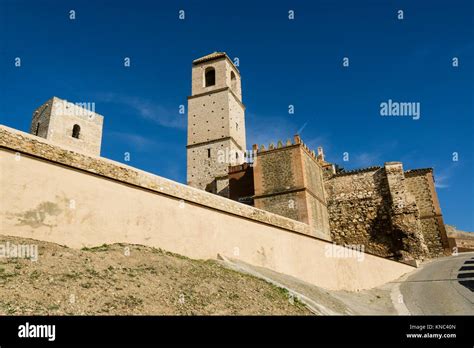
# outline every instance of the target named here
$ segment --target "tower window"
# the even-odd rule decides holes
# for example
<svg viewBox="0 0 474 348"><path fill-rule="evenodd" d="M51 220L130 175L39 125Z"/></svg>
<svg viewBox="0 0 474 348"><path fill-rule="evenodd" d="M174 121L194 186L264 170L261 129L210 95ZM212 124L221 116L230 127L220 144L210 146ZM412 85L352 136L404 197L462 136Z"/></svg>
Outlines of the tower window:
<svg viewBox="0 0 474 348"><path fill-rule="evenodd" d="M211 149L209 149L211 148L207 149L207 154L209 159L211 156Z"/></svg>
<svg viewBox="0 0 474 348"><path fill-rule="evenodd" d="M239 128L238 126L238 123L235 123L236 127L237 132Z"/></svg>
<svg viewBox="0 0 474 348"><path fill-rule="evenodd" d="M215 85L215 69L211 67L207 67L205 71L205 87L207 87Z"/></svg>
<svg viewBox="0 0 474 348"><path fill-rule="evenodd" d="M79 139L80 131L80 126L76 124L73 126L72 137L75 138Z"/></svg>
<svg viewBox="0 0 474 348"><path fill-rule="evenodd" d="M40 123L38 122L36 126L35 133L36 137L38 135L39 131Z"/></svg>
<svg viewBox="0 0 474 348"><path fill-rule="evenodd" d="M234 90L236 90L236 85L237 81L235 73L232 70L231 72L231 88Z"/></svg>

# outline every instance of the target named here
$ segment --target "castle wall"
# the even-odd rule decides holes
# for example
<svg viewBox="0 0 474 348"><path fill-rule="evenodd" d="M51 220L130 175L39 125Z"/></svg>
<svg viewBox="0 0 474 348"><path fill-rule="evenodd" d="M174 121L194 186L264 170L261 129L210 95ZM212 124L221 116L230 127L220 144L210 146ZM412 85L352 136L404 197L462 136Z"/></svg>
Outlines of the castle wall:
<svg viewBox="0 0 474 348"><path fill-rule="evenodd" d="M201 259L214 259L222 255L290 275L321 287L338 290L354 290L371 288L396 279L414 267L368 254L363 254L363 259L340 257L327 253L332 243L307 235L310 226L159 177L113 161L73 152L59 147L46 140L0 126L0 164L1 168L0 185L0 230L2 234L44 240L76 248L96 246L105 243L131 243L157 247L189 257Z"/></svg>
<svg viewBox="0 0 474 348"><path fill-rule="evenodd" d="M308 219L306 201L306 194L302 191L298 191L296 192L284 193L277 195L273 195L261 198L255 199L255 207L267 211L298 221L307 223Z"/></svg>
<svg viewBox="0 0 474 348"><path fill-rule="evenodd" d="M402 245L392 237L390 194L388 183L383 168L376 167L365 171L357 171L353 173L342 173L332 177L325 182L326 190L328 197L328 207L330 227L332 239L335 243L343 245L348 244L364 245L366 251L386 257L394 257Z"/></svg>
<svg viewBox="0 0 474 348"><path fill-rule="evenodd" d="M470 252L474 251L474 232L468 232L457 230L456 227L449 225L445 225L446 233L448 238L449 252Z"/></svg>
<svg viewBox="0 0 474 348"><path fill-rule="evenodd" d="M419 217L425 242L428 248L430 256L434 257L441 256L450 251L446 231L434 185L433 175L431 169L415 170L405 172L406 185L408 189L414 197L419 211Z"/></svg>
<svg viewBox="0 0 474 348"><path fill-rule="evenodd" d="M391 212L392 234L396 239L401 241L402 246L399 252L400 257L404 259L422 259L428 256L428 250L424 240L419 216L419 212L414 198L406 186L406 180L404 174L402 163L398 162L387 162L384 167L390 192Z"/></svg>
<svg viewBox="0 0 474 348"><path fill-rule="evenodd" d="M364 244L368 251L384 256L400 258L406 260L440 256L449 247L433 182L431 170L417 170L404 172L401 162L387 162L384 168L369 168L365 170L337 174L326 180L325 185L328 196L328 205L331 234L334 241L340 244Z"/></svg>
<svg viewBox="0 0 474 348"><path fill-rule="evenodd" d="M294 144L288 143L285 147L281 142L277 148L257 151L257 159L254 165L255 207L273 212L277 214L309 224L312 229L311 233L316 236L330 240L330 234L325 192L324 191L322 170L312 155L297 136Z"/></svg>
<svg viewBox="0 0 474 348"><path fill-rule="evenodd" d="M330 238L330 232L325 190L323 182L323 171L314 158L309 154L307 150L302 147L300 147L302 159L304 184L306 191L306 197L308 209L308 220L311 226L315 226L316 230Z"/></svg>
<svg viewBox="0 0 474 348"><path fill-rule="evenodd" d="M270 151L259 151L255 165L254 172L256 174L255 187L255 192L256 196L271 194L299 188L303 187L301 161L301 155L298 146L290 146L283 148Z"/></svg>
<svg viewBox="0 0 474 348"><path fill-rule="evenodd" d="M309 216L308 219L310 223L315 229L318 233L317 235L321 237L322 236L327 239L331 240L330 228L329 223L329 216L326 204L322 202L318 199L308 192L305 192L306 199L308 208L308 212Z"/></svg>
<svg viewBox="0 0 474 348"><path fill-rule="evenodd" d="M259 151L254 166L254 176L255 194L254 201L255 207L299 221L309 224L308 209L304 187L301 153L299 146L289 146L266 151Z"/></svg>

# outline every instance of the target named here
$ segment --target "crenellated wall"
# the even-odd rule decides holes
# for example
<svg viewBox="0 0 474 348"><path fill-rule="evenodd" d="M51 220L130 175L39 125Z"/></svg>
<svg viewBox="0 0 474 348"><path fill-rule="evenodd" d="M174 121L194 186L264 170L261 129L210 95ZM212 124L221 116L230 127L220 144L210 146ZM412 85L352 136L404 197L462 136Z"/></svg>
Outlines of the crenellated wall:
<svg viewBox="0 0 474 348"><path fill-rule="evenodd" d="M330 240L329 224L323 180L323 172L314 151L310 151L301 140L299 136L295 136L294 141L288 140L284 146L280 140L275 147L272 143L267 150L263 145L259 150L257 145L253 145L256 153L256 159L254 163L254 181L255 189L254 204L258 208L309 224L312 229L312 234Z"/></svg>
<svg viewBox="0 0 474 348"><path fill-rule="evenodd" d="M0 230L1 234L48 241L76 248L123 242L157 247L189 257L201 259L213 259L221 255L280 272L328 289L355 291L374 287L396 279L413 269L413 267L365 253L360 257L341 257L331 252L333 244L310 235L310 227L306 224L235 202L231 200L168 180L107 159L82 154L59 147L42 138L0 126Z"/></svg>

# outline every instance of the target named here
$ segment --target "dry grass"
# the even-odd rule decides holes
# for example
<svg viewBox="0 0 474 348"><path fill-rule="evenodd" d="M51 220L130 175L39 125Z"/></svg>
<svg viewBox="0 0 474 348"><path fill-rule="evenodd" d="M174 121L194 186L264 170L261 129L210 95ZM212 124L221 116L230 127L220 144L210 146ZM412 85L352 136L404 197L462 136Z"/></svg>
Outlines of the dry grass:
<svg viewBox="0 0 474 348"><path fill-rule="evenodd" d="M193 260L157 249L138 245L113 244L90 249L76 250L50 243L28 239L0 236L0 244L4 245L8 241L15 244L38 244L39 255L37 263L27 259L11 258L0 258L0 315L202 315L304 315L311 314L307 308L297 301L290 301L285 291L260 279L225 268L214 261Z"/></svg>

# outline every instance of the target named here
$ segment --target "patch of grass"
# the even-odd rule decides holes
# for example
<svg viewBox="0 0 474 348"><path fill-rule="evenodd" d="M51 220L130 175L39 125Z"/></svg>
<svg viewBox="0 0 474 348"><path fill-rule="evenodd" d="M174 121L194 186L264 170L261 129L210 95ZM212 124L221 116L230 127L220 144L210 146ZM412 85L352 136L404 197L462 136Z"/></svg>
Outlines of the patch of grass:
<svg viewBox="0 0 474 348"><path fill-rule="evenodd" d="M95 270L91 268L87 268L86 271L91 275L97 277L101 274Z"/></svg>
<svg viewBox="0 0 474 348"><path fill-rule="evenodd" d="M91 247L92 248L84 247L80 249L83 251L100 252L106 251L110 250L110 246L106 244L102 244L101 246Z"/></svg>
<svg viewBox="0 0 474 348"><path fill-rule="evenodd" d="M41 275L41 272L37 271L39 270L35 270L30 274L29 278L30 276L30 279L34 279L34 280L38 279Z"/></svg>
<svg viewBox="0 0 474 348"><path fill-rule="evenodd" d="M143 302L143 300L132 295L130 295L125 299L124 304L128 307L135 307L141 305Z"/></svg>
<svg viewBox="0 0 474 348"><path fill-rule="evenodd" d="M191 260L191 259L185 256L178 254L173 253L168 251L164 251L163 253L168 256L170 256L180 259L187 260Z"/></svg>
<svg viewBox="0 0 474 348"><path fill-rule="evenodd" d="M78 272L74 271L67 273L62 274L62 279L60 280L71 279L76 279L80 278L82 274Z"/></svg>
<svg viewBox="0 0 474 348"><path fill-rule="evenodd" d="M6 313L8 314L6 315L11 315L16 313L16 309L11 307L7 307Z"/></svg>
<svg viewBox="0 0 474 348"><path fill-rule="evenodd" d="M162 249L160 248L158 248L152 247L151 250L152 253L162 254L164 253Z"/></svg>
<svg viewBox="0 0 474 348"><path fill-rule="evenodd" d="M229 294L228 298L232 300L236 300L240 298L240 297L239 295L235 293L230 293L232 294Z"/></svg>
<svg viewBox="0 0 474 348"><path fill-rule="evenodd" d="M6 280L10 278L12 278L19 275L20 273L15 272L11 273L4 272L0 272L0 279L2 280Z"/></svg>

